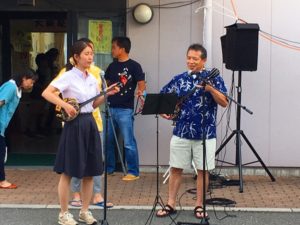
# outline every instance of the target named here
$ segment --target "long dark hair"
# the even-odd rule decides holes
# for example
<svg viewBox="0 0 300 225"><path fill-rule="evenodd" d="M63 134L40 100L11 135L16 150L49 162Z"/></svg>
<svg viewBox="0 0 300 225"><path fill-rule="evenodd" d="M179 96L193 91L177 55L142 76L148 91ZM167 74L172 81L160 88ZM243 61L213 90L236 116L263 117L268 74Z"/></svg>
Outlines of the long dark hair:
<svg viewBox="0 0 300 225"><path fill-rule="evenodd" d="M12 75L12 79L15 80L17 86L20 87L22 84L23 78L27 79L31 79L35 81L39 78L38 77L36 73L32 69L28 68L23 68L25 69L22 69L16 72Z"/></svg>

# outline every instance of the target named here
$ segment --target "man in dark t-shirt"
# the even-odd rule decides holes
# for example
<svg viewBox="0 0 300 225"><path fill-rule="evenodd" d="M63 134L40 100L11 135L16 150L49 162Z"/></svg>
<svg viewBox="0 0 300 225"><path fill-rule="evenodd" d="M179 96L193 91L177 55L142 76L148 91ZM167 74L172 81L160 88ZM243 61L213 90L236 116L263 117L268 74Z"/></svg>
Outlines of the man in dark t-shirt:
<svg viewBox="0 0 300 225"><path fill-rule="evenodd" d="M137 144L134 135L134 118L133 120L134 97L143 95L145 88L145 75L139 63L129 58L129 54L131 46L130 38L124 37L115 37L112 41L112 55L115 60L109 65L104 76L108 84L119 82L123 83L123 87L120 88L120 92L113 96L109 96L108 101L110 105L111 117L115 128L118 128L123 137L124 141L125 158L128 169L128 174L122 178L125 181L130 181L139 179L139 162ZM107 142L107 170L109 174L113 174L115 169L115 155L114 151L115 147L115 142L111 123L109 123L107 133L108 137ZM137 90L135 94L136 87Z"/></svg>

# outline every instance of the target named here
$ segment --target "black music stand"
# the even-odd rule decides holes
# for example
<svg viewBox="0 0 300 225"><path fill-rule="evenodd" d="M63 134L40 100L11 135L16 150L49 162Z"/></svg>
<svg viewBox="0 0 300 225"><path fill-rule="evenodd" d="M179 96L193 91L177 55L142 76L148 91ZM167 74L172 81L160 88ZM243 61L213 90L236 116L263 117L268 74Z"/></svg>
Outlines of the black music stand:
<svg viewBox="0 0 300 225"><path fill-rule="evenodd" d="M173 114L174 112L178 97L176 94L172 93L169 93L165 94L147 94L142 112L142 115L155 115L156 121L156 176L156 196L154 202L153 207L145 225L150 224L151 224L154 215L156 210L156 206L159 205L163 208L164 208L164 204L162 199L160 195L159 194L159 140L158 136L159 132L159 124L158 115L161 114ZM170 218L175 225L176 225L176 223L174 219L169 215Z"/></svg>

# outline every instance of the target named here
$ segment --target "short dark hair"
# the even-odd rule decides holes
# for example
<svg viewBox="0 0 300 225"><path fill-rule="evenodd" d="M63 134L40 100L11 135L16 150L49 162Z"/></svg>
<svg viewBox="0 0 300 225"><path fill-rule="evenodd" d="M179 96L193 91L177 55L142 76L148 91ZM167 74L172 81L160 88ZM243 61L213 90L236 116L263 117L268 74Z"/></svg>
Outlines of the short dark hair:
<svg viewBox="0 0 300 225"><path fill-rule="evenodd" d="M207 50L200 44L195 43L195 44L190 45L187 51L187 54L190 50L199 51L201 52L201 59L206 59L207 57Z"/></svg>
<svg viewBox="0 0 300 225"><path fill-rule="evenodd" d="M123 37L119 36L121 37L115 37L112 39L112 43L115 42L120 48L124 48L126 53L129 53L131 48L131 42L129 38L127 37Z"/></svg>
<svg viewBox="0 0 300 225"><path fill-rule="evenodd" d="M35 59L36 65L39 67L43 61L47 61L47 57L46 54L42 53L41 53L37 54L37 55Z"/></svg>
<svg viewBox="0 0 300 225"><path fill-rule="evenodd" d="M35 81L39 78L38 77L34 70L33 70L29 68L26 68L22 69L16 72L12 75L12 79L15 80L17 86L20 87L22 83L23 78L27 79L31 79Z"/></svg>
<svg viewBox="0 0 300 225"><path fill-rule="evenodd" d="M45 54L49 61L52 61L56 59L59 55L59 50L56 48L52 48L48 50Z"/></svg>

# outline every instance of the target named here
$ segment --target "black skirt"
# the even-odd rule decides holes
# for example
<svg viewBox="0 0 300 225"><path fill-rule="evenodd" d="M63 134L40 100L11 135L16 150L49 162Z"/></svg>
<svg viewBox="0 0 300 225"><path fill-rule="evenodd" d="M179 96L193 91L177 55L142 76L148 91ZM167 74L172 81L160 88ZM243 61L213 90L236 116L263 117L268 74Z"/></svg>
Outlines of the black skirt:
<svg viewBox="0 0 300 225"><path fill-rule="evenodd" d="M80 114L73 120L65 123L61 136L57 153L54 167L54 171L60 174L63 173L69 176L74 177L80 178L90 176L97 176L103 174L103 165L102 156L101 141L98 129L95 121L91 113L84 114Z"/></svg>

